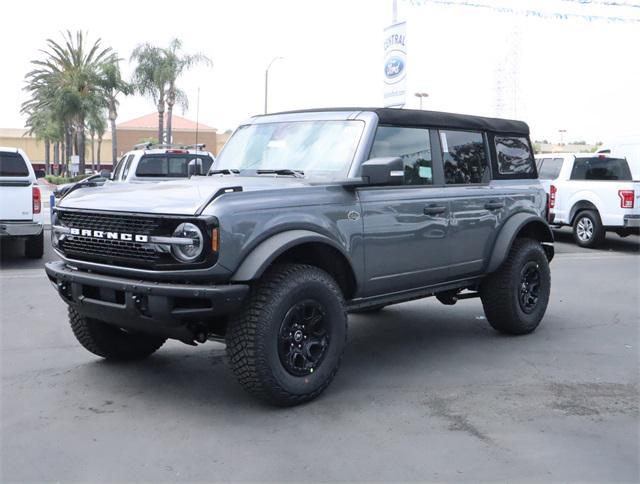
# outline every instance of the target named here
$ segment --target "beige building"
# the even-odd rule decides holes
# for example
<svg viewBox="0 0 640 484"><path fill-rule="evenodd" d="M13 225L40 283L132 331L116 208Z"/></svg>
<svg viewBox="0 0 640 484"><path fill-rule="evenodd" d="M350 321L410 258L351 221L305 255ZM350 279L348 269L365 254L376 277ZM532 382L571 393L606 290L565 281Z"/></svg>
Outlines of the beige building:
<svg viewBox="0 0 640 484"><path fill-rule="evenodd" d="M174 114L172 120L173 144L192 144L196 142L196 131L197 133L197 141L206 145L205 149L217 155L229 136L227 133L218 133L216 129ZM116 129L118 144L118 157L132 149L135 144L151 140L157 140L158 113L151 114L117 124ZM45 143L28 134L26 129L0 128L0 146L20 148L25 151L35 168L44 168L45 150ZM100 149L100 155L101 165L110 166L112 154L111 149L111 134L109 130L103 137ZM92 158L91 139L87 136L86 143L86 160L87 166L92 166ZM94 146L95 155L97 160L98 143L95 139ZM53 149L51 148L51 162L53 163Z"/></svg>
<svg viewBox="0 0 640 484"><path fill-rule="evenodd" d="M201 123L196 122L174 114L172 118L172 144L193 144L197 142L205 144L207 150L217 155L228 136L222 133L217 133L216 129ZM158 135L158 113L152 113L145 116L117 124L118 149L120 155L132 149L135 144L150 140L157 141ZM166 131L167 117L165 113L164 126Z"/></svg>

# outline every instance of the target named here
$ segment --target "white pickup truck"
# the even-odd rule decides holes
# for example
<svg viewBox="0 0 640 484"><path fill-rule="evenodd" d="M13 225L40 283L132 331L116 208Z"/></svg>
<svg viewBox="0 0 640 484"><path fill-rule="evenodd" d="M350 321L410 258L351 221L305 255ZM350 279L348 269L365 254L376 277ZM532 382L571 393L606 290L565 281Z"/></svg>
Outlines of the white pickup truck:
<svg viewBox="0 0 640 484"><path fill-rule="evenodd" d="M577 244L584 247L595 248L603 242L607 231L614 231L623 237L640 231L640 182L634 181L626 159L613 157L603 154L579 153L537 154L536 161L540 180L548 194L550 218L553 225L572 225L574 238Z"/></svg>
<svg viewBox="0 0 640 484"><path fill-rule="evenodd" d="M31 258L41 258L43 254L44 242L42 205L41 192L36 183L35 173L27 156L21 149L0 147L0 238L25 238L25 256Z"/></svg>

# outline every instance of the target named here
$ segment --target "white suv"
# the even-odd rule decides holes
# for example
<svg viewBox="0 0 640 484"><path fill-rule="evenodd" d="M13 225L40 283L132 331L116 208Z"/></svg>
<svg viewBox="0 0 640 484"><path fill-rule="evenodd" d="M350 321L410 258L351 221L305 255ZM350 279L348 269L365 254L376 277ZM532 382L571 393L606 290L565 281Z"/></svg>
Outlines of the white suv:
<svg viewBox="0 0 640 484"><path fill-rule="evenodd" d="M27 156L21 149L0 147L0 238L25 238L25 256L31 258L41 258L43 254L43 220L41 192L36 183L35 173Z"/></svg>
<svg viewBox="0 0 640 484"><path fill-rule="evenodd" d="M606 231L614 231L623 237L640 231L640 182L634 182L627 160L602 154L582 153L536 154L539 177L549 197L550 220L555 225L572 225L575 242L580 246L593 248L598 246L604 239Z"/></svg>
<svg viewBox="0 0 640 484"><path fill-rule="evenodd" d="M203 150L206 146L202 144L185 146L181 145L154 145L150 143L135 145L135 150L126 153L119 161L110 177L111 181L133 183L154 182L185 178L195 174L206 174L209 170L215 159L211 153Z"/></svg>

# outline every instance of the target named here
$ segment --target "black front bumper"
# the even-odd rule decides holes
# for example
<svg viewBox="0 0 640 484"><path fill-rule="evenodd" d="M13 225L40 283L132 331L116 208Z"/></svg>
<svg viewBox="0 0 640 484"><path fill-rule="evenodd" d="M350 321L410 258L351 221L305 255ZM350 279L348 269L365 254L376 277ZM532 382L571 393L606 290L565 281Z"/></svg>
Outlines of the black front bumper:
<svg viewBox="0 0 640 484"><path fill-rule="evenodd" d="M100 320L127 329L159 334L184 341L192 341L194 336L194 326L204 325L213 320L236 313L240 310L249 290L249 286L242 284L214 285L199 285L150 282L110 276L71 269L63 262L51 262L44 265L49 278L56 287L63 300L84 316Z"/></svg>

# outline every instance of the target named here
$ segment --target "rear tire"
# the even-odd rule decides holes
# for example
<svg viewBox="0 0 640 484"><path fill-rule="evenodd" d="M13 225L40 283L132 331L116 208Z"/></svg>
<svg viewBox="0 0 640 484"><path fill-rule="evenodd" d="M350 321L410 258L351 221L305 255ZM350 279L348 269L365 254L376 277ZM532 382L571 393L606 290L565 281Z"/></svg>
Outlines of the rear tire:
<svg viewBox="0 0 640 484"><path fill-rule="evenodd" d="M533 332L538 326L546 310L548 304L551 284L548 261L540 242L526 238L519 238L514 241L507 258L497 271L487 276L480 286L480 294L485 314L490 325L499 332L512 335L521 335Z"/></svg>
<svg viewBox="0 0 640 484"><path fill-rule="evenodd" d="M96 355L113 361L124 361L139 360L147 357L159 349L165 343L166 338L154 335L138 333L129 333L115 326L93 319L82 316L74 308L69 307L69 319L71 327L76 338L84 348Z"/></svg>
<svg viewBox="0 0 640 484"><path fill-rule="evenodd" d="M600 217L597 211L593 210L585 210L580 212L575 216L573 224L573 234L575 242L581 247L590 248L596 248L604 242L606 233Z"/></svg>
<svg viewBox="0 0 640 484"><path fill-rule="evenodd" d="M344 300L340 288L331 276L317 267L298 264L287 264L273 267L253 286L246 308L235 321L231 321L227 334L227 352L230 365L240 384L251 394L272 404L280 406L291 406L314 399L323 392L333 379L339 367L346 342L347 330L347 318Z"/></svg>
<svg viewBox="0 0 640 484"><path fill-rule="evenodd" d="M25 256L28 258L39 259L43 257L44 247L44 228L39 235L28 237L25 242Z"/></svg>

